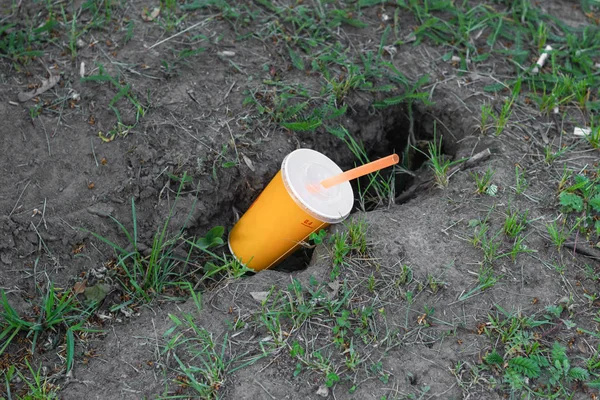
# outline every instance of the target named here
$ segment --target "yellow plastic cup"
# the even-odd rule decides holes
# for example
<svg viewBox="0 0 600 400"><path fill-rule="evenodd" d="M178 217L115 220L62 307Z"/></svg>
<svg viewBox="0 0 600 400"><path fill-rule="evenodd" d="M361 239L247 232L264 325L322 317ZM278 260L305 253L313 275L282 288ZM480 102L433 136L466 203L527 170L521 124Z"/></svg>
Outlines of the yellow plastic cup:
<svg viewBox="0 0 600 400"><path fill-rule="evenodd" d="M338 165L326 156L316 151L308 149L298 149L286 156L279 171L230 232L228 240L229 249L236 259L255 271L260 271L274 266L296 250L307 240L310 234L331 224L342 222L350 214L354 200L353 191L349 182L345 182L327 189L320 185L320 181L343 172Z"/></svg>

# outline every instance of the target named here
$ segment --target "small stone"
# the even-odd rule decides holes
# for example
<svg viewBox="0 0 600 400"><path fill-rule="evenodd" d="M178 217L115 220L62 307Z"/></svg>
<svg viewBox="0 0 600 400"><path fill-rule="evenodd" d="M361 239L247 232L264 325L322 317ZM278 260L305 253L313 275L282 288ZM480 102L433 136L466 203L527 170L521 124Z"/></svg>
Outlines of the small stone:
<svg viewBox="0 0 600 400"><path fill-rule="evenodd" d="M316 393L318 395L322 397L328 397L329 393L329 389L327 386L323 385L320 385Z"/></svg>
<svg viewBox="0 0 600 400"><path fill-rule="evenodd" d="M565 305L569 304L570 300L569 297L565 296L564 296L557 302L560 304L565 304Z"/></svg>
<svg viewBox="0 0 600 400"><path fill-rule="evenodd" d="M140 198L142 199L146 199L154 196L157 194L157 190L151 187L147 187L140 192Z"/></svg>
<svg viewBox="0 0 600 400"><path fill-rule="evenodd" d="M112 214L114 210L114 208L108 205L104 204L96 204L98 205L88 207L87 210L90 214L100 216L106 217Z"/></svg>
<svg viewBox="0 0 600 400"><path fill-rule="evenodd" d="M12 264L12 260L9 255L8 253L1 253L0 255L0 259L2 262L3 263L7 265L11 265Z"/></svg>

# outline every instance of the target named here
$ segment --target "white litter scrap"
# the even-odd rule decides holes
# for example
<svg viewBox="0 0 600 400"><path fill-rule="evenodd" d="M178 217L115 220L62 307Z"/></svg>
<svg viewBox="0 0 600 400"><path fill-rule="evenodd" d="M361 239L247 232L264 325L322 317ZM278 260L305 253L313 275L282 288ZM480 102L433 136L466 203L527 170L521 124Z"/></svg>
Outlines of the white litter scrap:
<svg viewBox="0 0 600 400"><path fill-rule="evenodd" d="M231 51L224 51L220 52L217 52L217 55L220 57L233 57L237 54L235 52Z"/></svg>
<svg viewBox="0 0 600 400"><path fill-rule="evenodd" d="M583 137L585 137L591 134L591 129L589 128L585 128L575 127L573 133L574 136Z"/></svg>
<svg viewBox="0 0 600 400"><path fill-rule="evenodd" d="M536 63L536 66L532 69L532 73L536 74L540 71L538 70L543 67L546 61L549 56L549 52L553 50L553 48L549 45L547 45L544 50L544 51L540 56Z"/></svg>

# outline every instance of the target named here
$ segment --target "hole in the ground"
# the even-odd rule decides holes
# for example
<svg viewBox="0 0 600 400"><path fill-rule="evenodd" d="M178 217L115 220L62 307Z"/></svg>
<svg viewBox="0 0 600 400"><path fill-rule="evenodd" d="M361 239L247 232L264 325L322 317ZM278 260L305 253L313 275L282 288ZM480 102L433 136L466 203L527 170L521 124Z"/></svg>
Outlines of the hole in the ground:
<svg viewBox="0 0 600 400"><path fill-rule="evenodd" d="M399 164L393 168L385 169L379 173L379 179L372 181L370 177L364 177L352 183L357 199L357 208L369 211L390 203L390 196L397 197L410 187L415 182L414 173L427 161L428 147L429 143L434 139L434 129L433 117L406 105L401 105L389 111L382 117L384 122L381 126L370 124L365 127L366 131L361 133L366 143L372 143L365 149L369 159L374 160L395 153L399 155L401 159ZM383 133L381 140L369 140L370 137L377 137L374 132L369 132L368 129L382 129ZM438 139L443 136L438 126L436 135ZM443 149L448 148L446 141L443 141Z"/></svg>
<svg viewBox="0 0 600 400"><path fill-rule="evenodd" d="M396 167L386 169L380 172L378 182L389 182L389 187L373 184L367 176L352 182L356 200L355 210L363 209L369 211L390 204L390 196L397 197L413 185L415 180L414 173L427 161L428 145L434 138L434 117L429 113L414 109L407 105L400 105L391 109L386 110L376 117L367 118L363 124L359 123L359 131L356 135L359 142L365 143L365 150L369 159L374 160L395 153L401 156L400 164ZM309 264L311 260L313 249L301 248L287 258L272 269L285 272L291 272L305 269ZM442 151L453 148L453 144L449 139L449 135L443 135L442 127L437 123L437 138L443 137L443 146ZM329 155L335 157L334 149L329 148ZM236 204L248 202L246 197ZM380 119L379 123L373 123L374 118ZM352 168L348 164L343 168ZM362 119L362 114L356 118Z"/></svg>
<svg viewBox="0 0 600 400"><path fill-rule="evenodd" d="M301 248L288 257L283 261L276 266L271 269L282 272L292 272L306 269L310 263L314 249L315 248Z"/></svg>
<svg viewBox="0 0 600 400"><path fill-rule="evenodd" d="M418 381L418 377L415 373L414 375L410 373L409 372L408 377L410 385L417 385Z"/></svg>

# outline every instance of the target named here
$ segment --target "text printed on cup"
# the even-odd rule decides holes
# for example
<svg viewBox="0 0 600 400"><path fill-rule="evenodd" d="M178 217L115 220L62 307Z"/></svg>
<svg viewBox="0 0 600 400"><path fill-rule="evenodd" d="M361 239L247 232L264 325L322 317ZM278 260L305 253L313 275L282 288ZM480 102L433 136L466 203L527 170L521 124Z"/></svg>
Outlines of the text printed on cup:
<svg viewBox="0 0 600 400"><path fill-rule="evenodd" d="M305 220L301 223L301 224L309 228L313 228L313 221L311 221L307 219Z"/></svg>

